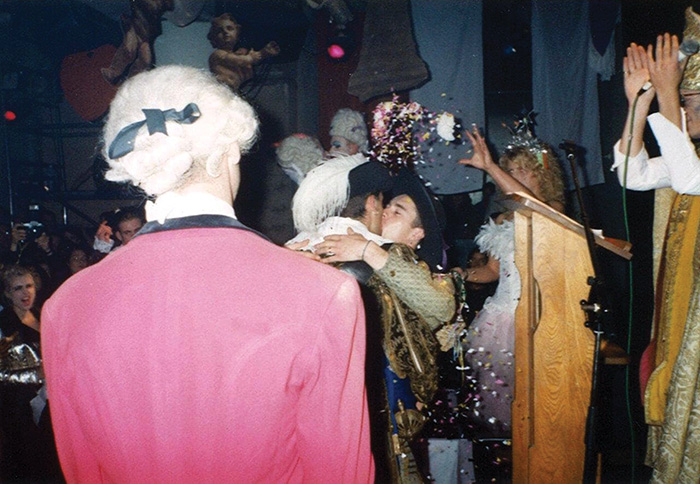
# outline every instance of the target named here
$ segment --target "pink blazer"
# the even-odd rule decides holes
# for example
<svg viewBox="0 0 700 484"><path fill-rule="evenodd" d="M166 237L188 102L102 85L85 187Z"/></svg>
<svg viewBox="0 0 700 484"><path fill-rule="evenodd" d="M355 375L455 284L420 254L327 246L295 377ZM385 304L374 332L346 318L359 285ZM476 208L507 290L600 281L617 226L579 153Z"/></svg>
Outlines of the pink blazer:
<svg viewBox="0 0 700 484"><path fill-rule="evenodd" d="M211 227L159 231L138 236L127 245L69 279L45 305L42 315L42 343L49 398L60 460L68 482L178 483L231 482L372 482L374 477L364 382L365 327L363 307L356 282L338 270L313 262L267 242L251 231L227 227Z"/></svg>

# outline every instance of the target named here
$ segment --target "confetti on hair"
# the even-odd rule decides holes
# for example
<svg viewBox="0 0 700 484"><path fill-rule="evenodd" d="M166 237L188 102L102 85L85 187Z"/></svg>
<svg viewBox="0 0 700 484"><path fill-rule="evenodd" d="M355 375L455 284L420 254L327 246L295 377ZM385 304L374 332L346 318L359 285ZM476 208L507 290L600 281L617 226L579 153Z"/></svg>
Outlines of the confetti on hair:
<svg viewBox="0 0 700 484"><path fill-rule="evenodd" d="M534 154L540 166L549 170L548 150L547 146L538 138L534 135L534 129L535 123L534 118L536 114L532 111L526 112L524 111L517 115L514 124L514 129L504 125L511 133L512 139L506 146L507 151L519 147L525 148Z"/></svg>

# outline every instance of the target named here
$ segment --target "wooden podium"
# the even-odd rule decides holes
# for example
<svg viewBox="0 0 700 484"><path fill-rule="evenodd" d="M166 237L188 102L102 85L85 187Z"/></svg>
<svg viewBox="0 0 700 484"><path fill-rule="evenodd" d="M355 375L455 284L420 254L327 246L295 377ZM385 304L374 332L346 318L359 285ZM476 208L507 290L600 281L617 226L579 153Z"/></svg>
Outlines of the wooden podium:
<svg viewBox="0 0 700 484"><path fill-rule="evenodd" d="M585 326L586 316L579 302L589 297L588 277L594 275L583 226L539 201L523 194L512 194L509 204L515 212L515 260L522 280L522 293L515 317L515 378L512 411L512 440L513 483L582 483L585 454L585 429L591 389L594 342L593 332ZM629 244L596 236L596 244L629 260Z"/></svg>

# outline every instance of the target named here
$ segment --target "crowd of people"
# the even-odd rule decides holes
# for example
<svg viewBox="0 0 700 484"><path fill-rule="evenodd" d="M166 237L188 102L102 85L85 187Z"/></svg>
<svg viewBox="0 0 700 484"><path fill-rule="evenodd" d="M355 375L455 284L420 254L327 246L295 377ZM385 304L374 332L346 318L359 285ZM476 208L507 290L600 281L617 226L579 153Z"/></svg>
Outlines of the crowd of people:
<svg viewBox="0 0 700 484"><path fill-rule="evenodd" d="M79 227L59 226L49 211L33 207L19 218L24 222L17 222L8 227L4 246L0 253L0 268L2 275L2 300L0 304L0 353L3 357L0 380L0 482L62 482L62 477L55 448L49 407L46 403L46 388L41 367L36 364L41 358L40 337L40 315L43 304L62 283L80 271L97 262L109 252L127 244L145 222L143 212L136 207L126 207L104 213L102 223L92 237ZM30 352L33 357L27 358L25 352Z"/></svg>
<svg viewBox="0 0 700 484"><path fill-rule="evenodd" d="M279 143L278 162L299 186L290 208L298 235L281 247L238 221L233 207L240 183L239 161L256 140L259 127L254 108L212 74L181 66L164 66L143 72L125 81L114 99L104 129L104 155L109 167L105 178L138 186L149 198L144 207L126 207L104 214L94 234L63 226L35 211L10 227L2 251L2 310L0 314L0 481L165 482L219 481L224 482L421 482L443 478L417 443L442 385L439 353L458 350L469 393L466 409L472 439L510 439L514 376L514 323L521 287L515 256L513 213L483 210L466 265L450 268L443 237L446 220L443 206L405 162L400 168L373 160L368 151L373 141L360 113L343 108L331 122L332 146L326 152L313 137L295 135ZM655 337L647 355L650 374L644 379L647 417L651 425L649 459L657 482L670 482L697 474L697 390L687 384L700 363L700 338L696 336L698 274L684 275L682 268L694 266L700 210L695 208L700 164L692 140L699 137L700 65L678 63L678 38L664 34L654 48L631 45L624 60L625 88L631 111L614 155L621 182L633 190L670 187L675 191L658 276L658 305ZM466 132L471 148L459 162L484 171L502 193L522 192L564 212L562 173L553 149L532 135L526 122L496 163L479 128ZM663 156L649 159L642 141L645 119L655 98L660 112L649 117ZM687 36L700 36L698 16L689 10Z"/></svg>

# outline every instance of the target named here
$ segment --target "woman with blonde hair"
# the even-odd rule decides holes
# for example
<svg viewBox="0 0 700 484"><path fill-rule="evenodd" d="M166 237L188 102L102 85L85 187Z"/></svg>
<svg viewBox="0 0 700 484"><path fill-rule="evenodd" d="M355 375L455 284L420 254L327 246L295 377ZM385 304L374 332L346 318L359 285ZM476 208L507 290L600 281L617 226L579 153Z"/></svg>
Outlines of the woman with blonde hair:
<svg viewBox="0 0 700 484"><path fill-rule="evenodd" d="M483 226L475 239L481 251L489 256L485 266L465 269L463 273L464 282L485 284L498 281L496 292L486 300L483 307L468 329L464 341L466 360L477 388L477 396L472 417L480 430L478 436L506 438L511 436L511 404L513 397L513 385L514 317L521 290L520 280L514 259L514 225L511 212L500 214L496 220L490 220ZM564 189L560 166L552 150L531 135L527 142L510 145L497 164L493 160L484 139L475 126L473 133L467 132L467 136L472 143L474 155L469 159L461 159L460 163L478 168L486 172L504 193L523 192L540 200L561 212L564 208Z"/></svg>
<svg viewBox="0 0 700 484"><path fill-rule="evenodd" d="M39 311L36 302L37 291L40 287L40 278L34 270L21 265L9 265L2 270L2 303L4 308L0 313L0 482L40 482L60 482L62 478L52 434L50 420L45 409L45 389L42 384Z"/></svg>

